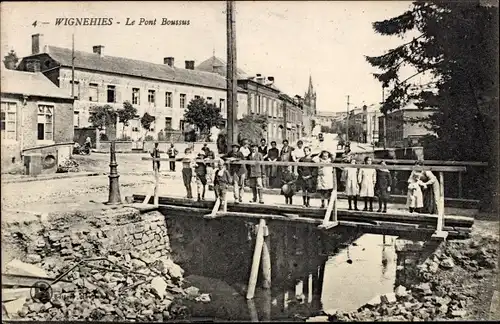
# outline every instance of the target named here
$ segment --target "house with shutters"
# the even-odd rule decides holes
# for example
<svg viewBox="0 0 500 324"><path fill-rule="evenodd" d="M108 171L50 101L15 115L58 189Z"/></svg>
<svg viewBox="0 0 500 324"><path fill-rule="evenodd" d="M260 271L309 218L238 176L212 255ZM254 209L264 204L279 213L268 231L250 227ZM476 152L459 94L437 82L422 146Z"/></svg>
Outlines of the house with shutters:
<svg viewBox="0 0 500 324"><path fill-rule="evenodd" d="M141 126L140 119L146 112L156 119L147 133L155 138L161 130L184 130L186 126L183 118L185 110L192 99L202 97L220 107L222 116L226 117L226 78L218 74L195 70L195 61L186 60L183 67L176 66L174 57L165 57L162 64L141 61L128 58L106 55L102 45L93 46L92 52L74 51L74 61L72 49L45 45L42 34L34 34L32 38L32 55L23 58L18 66L20 70L41 72L67 95L73 95L75 100L73 119L74 127L90 127L88 120L94 106L110 105L116 109L122 108L125 101L129 101L138 111L137 115L122 132L123 127L119 122L116 126L116 138L126 136L135 141L143 140L146 132ZM246 90L238 88L238 107L247 107L247 97ZM246 110L238 108L238 118L242 117ZM74 78L72 74L72 66L74 66Z"/></svg>

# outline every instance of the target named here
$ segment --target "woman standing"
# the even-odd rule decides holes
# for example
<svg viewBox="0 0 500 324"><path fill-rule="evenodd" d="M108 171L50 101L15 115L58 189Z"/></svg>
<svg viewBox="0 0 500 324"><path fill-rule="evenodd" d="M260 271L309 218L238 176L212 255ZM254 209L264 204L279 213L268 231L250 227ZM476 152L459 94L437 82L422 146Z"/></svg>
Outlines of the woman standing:
<svg viewBox="0 0 500 324"><path fill-rule="evenodd" d="M390 197L392 179L390 171L387 169L378 169L376 172L377 177L376 178L376 192L378 197L379 207L380 208L376 211L386 213L387 211L387 203ZM385 160L379 163L382 166L386 166Z"/></svg>
<svg viewBox="0 0 500 324"><path fill-rule="evenodd" d="M363 197L365 205L363 211L368 211L368 200L369 202L369 211L373 211L373 207L374 189L376 181L376 170L371 168L360 168L358 175L358 182L360 185L360 197ZM366 165L371 165L372 161L371 157L365 157L364 161Z"/></svg>
<svg viewBox="0 0 500 324"><path fill-rule="evenodd" d="M267 170L268 174L267 175L269 180L269 184L271 188L277 188L279 187L278 170L278 166L274 165L270 165L272 166L268 166ZM267 160L273 162L278 161L279 157L279 151L277 147L276 148L277 144L274 140L271 143L271 148L268 149L267 158Z"/></svg>
<svg viewBox="0 0 500 324"><path fill-rule="evenodd" d="M325 199L327 202L329 204L331 193L334 188L334 170L333 166L322 166L318 168L317 185L317 190L320 194L321 198L321 208L325 208ZM320 163L331 163L332 161L331 154L327 151L322 151L317 162Z"/></svg>
<svg viewBox="0 0 500 324"><path fill-rule="evenodd" d="M439 214L440 208L441 208L439 202L441 198L439 190L439 182L435 175L430 171L425 170L419 172L419 180L423 183L422 188L423 186L423 205L422 212L430 214ZM423 166L423 161L417 161L415 165Z"/></svg>

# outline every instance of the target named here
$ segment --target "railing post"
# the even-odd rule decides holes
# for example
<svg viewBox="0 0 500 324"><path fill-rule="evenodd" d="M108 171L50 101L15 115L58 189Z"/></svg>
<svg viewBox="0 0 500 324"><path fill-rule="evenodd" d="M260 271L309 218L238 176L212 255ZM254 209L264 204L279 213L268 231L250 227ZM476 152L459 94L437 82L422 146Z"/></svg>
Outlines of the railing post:
<svg viewBox="0 0 500 324"><path fill-rule="evenodd" d="M248 285L248 289L246 297L248 299L253 299L255 291L257 280L261 258L264 241L264 234L266 223L265 219L260 219L258 227L255 248L253 256L252 266Z"/></svg>
<svg viewBox="0 0 500 324"><path fill-rule="evenodd" d="M443 240L447 238L448 233L443 231L445 217L444 190L444 176L443 171L439 171L439 199L437 209L438 207L438 215L436 232L431 236L434 238L443 239Z"/></svg>
<svg viewBox="0 0 500 324"><path fill-rule="evenodd" d="M462 172L459 171L458 174L458 198L462 198L463 196L462 178Z"/></svg>
<svg viewBox="0 0 500 324"><path fill-rule="evenodd" d="M154 195L154 205L157 206L158 206L159 202L159 195L159 174L158 165L157 161L153 161L154 169L155 180Z"/></svg>

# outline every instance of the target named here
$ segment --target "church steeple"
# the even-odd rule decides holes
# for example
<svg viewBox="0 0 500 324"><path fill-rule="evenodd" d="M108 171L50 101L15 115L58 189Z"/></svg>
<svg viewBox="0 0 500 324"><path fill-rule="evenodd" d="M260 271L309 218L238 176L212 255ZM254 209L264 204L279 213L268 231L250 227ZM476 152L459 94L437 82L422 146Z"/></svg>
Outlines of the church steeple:
<svg viewBox="0 0 500 324"><path fill-rule="evenodd" d="M311 95L311 96L315 94L312 81L312 77L310 74L309 83L308 90L308 94Z"/></svg>

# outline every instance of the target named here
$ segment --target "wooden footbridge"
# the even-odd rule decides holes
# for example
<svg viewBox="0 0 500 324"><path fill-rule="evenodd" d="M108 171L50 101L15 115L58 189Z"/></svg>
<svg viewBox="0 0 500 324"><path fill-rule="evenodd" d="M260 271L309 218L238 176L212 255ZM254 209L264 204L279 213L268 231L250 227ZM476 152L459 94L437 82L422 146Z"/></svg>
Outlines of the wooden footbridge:
<svg viewBox="0 0 500 324"><path fill-rule="evenodd" d="M202 217L206 219L240 219L244 221L258 221L256 242L248 288L247 299L253 298L259 266L262 259L262 265L264 280L264 287L270 284L271 261L269 255L270 246L266 242L266 237L270 235L270 229L266 225L266 221L278 221L308 224L317 224L318 230L335 232L347 228L357 228L361 232L417 238L424 241L441 241L449 238L467 238L470 234L474 219L470 217L449 215L444 214L444 172L465 172L467 167L454 165L424 166L393 165L389 166L336 163L272 162L266 161L231 160L231 164L317 167L326 166L333 166L334 170L347 167L398 170L425 170L439 173L440 198L438 207L439 215L421 214L389 210L389 213L349 210L338 208L338 201L339 195L335 187L333 191L327 208L307 207L276 204L271 205L261 204L222 202L218 199L214 200L196 201L192 199L173 197L159 197L159 190L160 183L158 169L154 169L155 180L154 189L151 195L134 195L133 199L137 207L149 210L153 208L158 209L167 216L186 215ZM173 159L163 158L142 158L148 161L174 161L183 162L182 158ZM213 163L219 160L197 160L197 162ZM185 189L177 187L171 189L177 191Z"/></svg>

